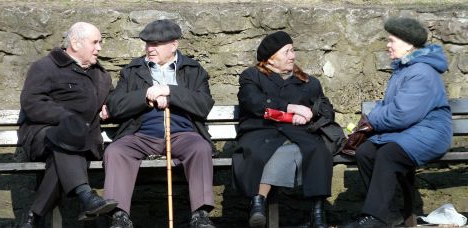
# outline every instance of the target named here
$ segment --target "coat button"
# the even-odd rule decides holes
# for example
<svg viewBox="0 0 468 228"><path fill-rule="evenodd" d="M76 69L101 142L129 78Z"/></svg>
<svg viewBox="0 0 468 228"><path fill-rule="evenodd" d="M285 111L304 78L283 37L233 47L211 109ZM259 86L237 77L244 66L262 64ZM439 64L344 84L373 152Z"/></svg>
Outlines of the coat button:
<svg viewBox="0 0 468 228"><path fill-rule="evenodd" d="M267 103L271 103L271 99L267 99L266 101Z"/></svg>
<svg viewBox="0 0 468 228"><path fill-rule="evenodd" d="M271 141L268 139L263 140L266 142L264 143L269 143Z"/></svg>
<svg viewBox="0 0 468 228"><path fill-rule="evenodd" d="M281 131L283 130L283 127L278 127L278 130Z"/></svg>

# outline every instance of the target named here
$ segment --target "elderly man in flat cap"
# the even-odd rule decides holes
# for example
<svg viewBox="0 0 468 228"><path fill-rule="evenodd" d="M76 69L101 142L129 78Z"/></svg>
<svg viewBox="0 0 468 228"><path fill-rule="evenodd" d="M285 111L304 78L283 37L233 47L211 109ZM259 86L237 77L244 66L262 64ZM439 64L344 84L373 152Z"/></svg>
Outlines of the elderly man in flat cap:
<svg viewBox="0 0 468 228"><path fill-rule="evenodd" d="M104 157L105 171L105 199L116 199L119 203L117 209L112 212L112 227L132 227L132 223L129 218L132 195L141 160L151 155L165 155L165 148L164 109L170 106L171 114L171 133L172 155L173 160L176 165L182 165L189 184L190 202L192 214L190 223L190 227L214 227L208 216L214 205L212 185L213 174L212 159L212 144L209 134L204 126L204 122L214 103L210 93L208 81L208 74L198 62L183 55L178 49L178 40L181 36L181 30L179 26L170 20L159 20L150 22L138 36L146 43L146 55L134 59L120 71L120 77L115 90L109 95L108 104L110 118L122 122L114 138L114 142L107 147Z"/></svg>

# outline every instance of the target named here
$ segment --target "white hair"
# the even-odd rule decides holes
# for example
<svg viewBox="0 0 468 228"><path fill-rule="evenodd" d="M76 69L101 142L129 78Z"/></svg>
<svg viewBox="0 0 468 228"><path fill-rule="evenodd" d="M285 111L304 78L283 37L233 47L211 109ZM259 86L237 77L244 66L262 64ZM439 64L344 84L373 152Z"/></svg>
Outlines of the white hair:
<svg viewBox="0 0 468 228"><path fill-rule="evenodd" d="M89 23L85 22L78 22L74 24L73 24L68 31L64 34L64 38L63 47L66 48L70 47L72 39L81 40L82 40L88 37L92 28L95 28L95 26Z"/></svg>

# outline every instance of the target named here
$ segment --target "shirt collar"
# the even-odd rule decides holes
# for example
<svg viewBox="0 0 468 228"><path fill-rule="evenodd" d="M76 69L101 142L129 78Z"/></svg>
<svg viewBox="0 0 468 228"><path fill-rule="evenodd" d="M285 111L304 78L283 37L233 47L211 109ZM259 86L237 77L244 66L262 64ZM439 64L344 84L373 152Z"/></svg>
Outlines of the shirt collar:
<svg viewBox="0 0 468 228"><path fill-rule="evenodd" d="M168 66L172 67L169 69L175 70L175 69L177 65L178 55L177 51L174 56L174 57L173 61L170 61L161 66L160 66L153 62L149 61L148 57L146 55L145 58L145 63L151 68L157 67L161 69L167 69Z"/></svg>

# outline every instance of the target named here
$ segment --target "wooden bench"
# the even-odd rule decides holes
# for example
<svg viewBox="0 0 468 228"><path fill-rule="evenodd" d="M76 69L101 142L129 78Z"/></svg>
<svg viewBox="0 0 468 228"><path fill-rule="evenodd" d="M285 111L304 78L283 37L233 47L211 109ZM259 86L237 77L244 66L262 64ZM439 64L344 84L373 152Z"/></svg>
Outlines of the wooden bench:
<svg viewBox="0 0 468 228"><path fill-rule="evenodd" d="M214 142L223 141L231 141L235 140L237 133L237 127L239 115L238 106L232 105L214 106L207 119L207 126ZM12 148L10 153L14 153L16 147L19 146L17 133L19 110L0 110L0 147L8 147ZM45 170L45 163L41 162L0 162L0 173L39 173ZM268 205L268 228L279 228L278 205L278 201L272 200ZM167 165L165 159L142 160L141 168L163 168ZM215 169L224 168L230 168L231 164L231 158L213 158L213 165ZM103 132L103 136L105 143L110 143L111 139L107 136L109 131L115 129L117 125L111 124L102 125ZM53 212L53 227L61 227L62 222L59 210L56 208ZM335 157L334 162L344 164L354 164L354 159L339 155ZM89 170L103 170L102 161L89 161Z"/></svg>
<svg viewBox="0 0 468 228"><path fill-rule="evenodd" d="M238 114L238 107L234 105L229 105L225 106L214 106L207 119L207 126L214 142L223 141L231 141L235 140L237 134ZM18 145L17 135L19 110L0 110L0 147L5 147L16 148ZM468 99L451 99L450 103L454 117L453 125L454 135L468 135L468 119L464 119L468 113ZM0 163L0 173L37 173L45 169L45 164L41 162L23 162L21 163L12 161L10 162L4 162ZM273 228L279 228L278 201L269 202L268 209L268 227ZM468 152L461 152L449 152L437 162L460 162L468 160ZM140 167L143 168L164 168L167 162L163 159L156 159L154 160L144 160ZM213 158L213 162L214 168L231 168L231 158ZM338 164L355 165L355 159L353 158L339 154L334 157L334 164ZM61 218L59 210L55 209L53 213L53 227L61 227ZM106 143L112 142L107 136L108 130L115 129L116 125L109 124L102 126L103 130L103 134ZM371 102L362 102L362 112L369 113L371 109L375 104L375 101ZM89 169L94 170L102 170L102 161L91 161L89 164ZM9 152L14 153L14 148ZM412 204L407 206L412 208Z"/></svg>
<svg viewBox="0 0 468 228"><path fill-rule="evenodd" d="M451 108L452 114L452 118L453 136L468 136L468 98L459 98L457 99L450 99L449 104ZM404 210L403 215L405 219L405 225L410 227L414 227L417 225L416 216L413 212L414 206L414 193L417 189L402 189L404 200ZM468 162L468 151L464 147L460 152L460 148L451 148L444 156L439 159L431 162L434 163L451 163ZM377 101L367 101L362 103L362 107L361 109L363 113L368 114L376 104ZM414 179L415 172L412 173Z"/></svg>
<svg viewBox="0 0 468 228"><path fill-rule="evenodd" d="M238 115L237 106L215 106L209 114L207 123L213 142L235 140ZM2 153L13 154L18 146L19 146L17 132L19 126L18 124L19 110L0 110L0 147L4 148ZM45 163L41 162L21 162L10 161L6 162L0 162L0 174L27 173L33 173L38 174L45 170ZM143 160L140 166L142 168L166 168L166 160L163 158ZM213 165L215 169L229 169L231 165L231 158L213 158ZM62 227L62 218L57 206L52 213L52 224L53 228ZM106 144L110 143L111 139L107 136L109 132L116 129L117 125L113 124L106 124L101 126L103 131L102 132L103 137ZM90 170L103 170L102 161L90 161L88 166Z"/></svg>

